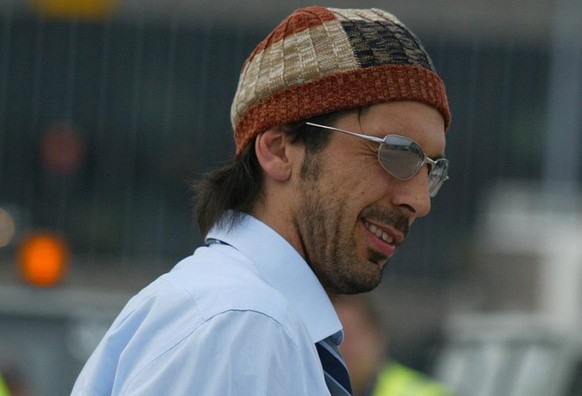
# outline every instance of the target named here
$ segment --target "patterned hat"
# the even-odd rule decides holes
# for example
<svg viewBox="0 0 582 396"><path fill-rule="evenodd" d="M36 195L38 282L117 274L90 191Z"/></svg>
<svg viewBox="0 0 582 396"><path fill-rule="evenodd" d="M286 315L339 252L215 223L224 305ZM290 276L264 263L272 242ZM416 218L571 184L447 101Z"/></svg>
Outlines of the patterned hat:
<svg viewBox="0 0 582 396"><path fill-rule="evenodd" d="M418 39L393 15L378 9L338 9L313 6L297 10L278 25L254 50L244 64L231 110L231 120L235 133L237 156L260 133L274 126L294 122L329 113L391 101L418 101L432 106L442 114L447 129L451 118L443 81L436 73L433 63Z"/></svg>

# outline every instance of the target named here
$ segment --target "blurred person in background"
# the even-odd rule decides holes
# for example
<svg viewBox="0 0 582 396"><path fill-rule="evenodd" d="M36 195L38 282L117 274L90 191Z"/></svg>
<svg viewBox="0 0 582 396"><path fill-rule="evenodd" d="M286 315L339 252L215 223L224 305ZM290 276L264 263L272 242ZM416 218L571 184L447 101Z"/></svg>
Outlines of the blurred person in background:
<svg viewBox="0 0 582 396"><path fill-rule="evenodd" d="M28 382L23 368L13 360L3 360L0 364L0 396L25 396L30 394L28 387ZM0 358L5 358L5 356L0 355Z"/></svg>
<svg viewBox="0 0 582 396"><path fill-rule="evenodd" d="M430 213L431 201L447 177L448 162L444 158L446 130L451 120L444 84L420 41L394 16L380 9L346 10L312 6L294 11L259 44L244 63L231 110L236 150L233 160L207 175L197 185L196 217L206 244L131 299L112 325L80 373L73 390L74 395L351 395L351 383L338 347L343 337L342 327L331 302L337 295L367 292L379 285L385 265L403 242L414 220Z"/></svg>
<svg viewBox="0 0 582 396"><path fill-rule="evenodd" d="M388 338L388 332L378 312L370 299L363 294L353 296L341 296L334 299L334 306L342 324L344 332L344 339L341 346L341 350L350 373L351 382L354 396L453 396L453 392L449 390L443 385L423 373L406 366L389 357Z"/></svg>
<svg viewBox="0 0 582 396"><path fill-rule="evenodd" d="M0 373L0 396L10 396L10 392L9 391L8 386L5 381L2 375L2 373Z"/></svg>

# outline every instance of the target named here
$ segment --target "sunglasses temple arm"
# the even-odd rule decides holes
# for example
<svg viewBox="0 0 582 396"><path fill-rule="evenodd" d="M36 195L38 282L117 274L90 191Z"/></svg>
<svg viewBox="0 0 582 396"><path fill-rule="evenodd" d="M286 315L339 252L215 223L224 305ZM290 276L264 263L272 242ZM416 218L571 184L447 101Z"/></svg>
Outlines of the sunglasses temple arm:
<svg viewBox="0 0 582 396"><path fill-rule="evenodd" d="M328 126L324 125L317 124L309 122L306 122L306 125L314 126L317 127L337 132L364 139L381 144L384 143L384 140L380 138L363 134L358 133L342 129Z"/></svg>

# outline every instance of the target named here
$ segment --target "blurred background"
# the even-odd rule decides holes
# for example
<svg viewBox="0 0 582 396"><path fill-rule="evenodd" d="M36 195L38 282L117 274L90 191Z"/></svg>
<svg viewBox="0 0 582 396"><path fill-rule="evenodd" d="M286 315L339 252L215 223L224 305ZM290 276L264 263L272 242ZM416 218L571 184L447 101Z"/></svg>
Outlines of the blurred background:
<svg viewBox="0 0 582 396"><path fill-rule="evenodd" d="M229 111L242 63L258 42L295 8L312 4L305 1L151 0L0 0L0 372L15 395L68 395L79 370L115 316L131 295L190 253L201 241L194 227L192 181L234 154ZM578 0L402 0L386 1L326 1L321 5L343 7L379 7L394 13L420 37L446 83L454 119L448 133L447 157L451 160L451 178L434 201L432 214L417 222L406 245L391 262L381 287L371 294L390 331L390 356L433 376L465 396L582 396L582 197L580 190L582 179L582 3Z"/></svg>

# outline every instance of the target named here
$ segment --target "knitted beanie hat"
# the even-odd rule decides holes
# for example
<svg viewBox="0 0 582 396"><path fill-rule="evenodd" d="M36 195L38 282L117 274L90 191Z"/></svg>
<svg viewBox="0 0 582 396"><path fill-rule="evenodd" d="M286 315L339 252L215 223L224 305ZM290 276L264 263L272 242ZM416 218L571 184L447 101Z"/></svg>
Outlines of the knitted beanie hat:
<svg viewBox="0 0 582 396"><path fill-rule="evenodd" d="M338 9L313 6L297 10L280 23L255 49L244 63L231 110L231 120L234 129L237 155L259 134L274 126L300 121L320 115L391 101L418 101L432 106L442 114L447 129L451 118L443 81L436 73L433 63L418 39L393 15L378 9Z"/></svg>

